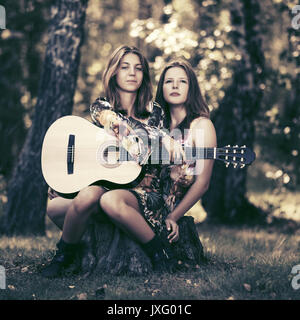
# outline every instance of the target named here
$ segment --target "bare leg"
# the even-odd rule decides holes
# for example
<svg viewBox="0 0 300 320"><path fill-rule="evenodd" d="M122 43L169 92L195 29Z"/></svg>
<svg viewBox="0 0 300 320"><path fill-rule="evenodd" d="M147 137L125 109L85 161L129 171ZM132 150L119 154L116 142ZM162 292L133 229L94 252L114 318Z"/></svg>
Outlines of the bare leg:
<svg viewBox="0 0 300 320"><path fill-rule="evenodd" d="M64 221L62 237L63 241L67 243L78 243L80 240L87 226L88 219L93 212L97 209L99 198L107 191L103 188L98 186L90 186L82 190L81 190L71 203L71 204L67 210Z"/></svg>
<svg viewBox="0 0 300 320"><path fill-rule="evenodd" d="M153 231L144 218L141 214L140 211L137 199L130 191L118 189L106 192L100 199L100 204L102 208L113 221L125 231L128 232L136 238L140 243L145 243L151 240L155 235Z"/></svg>
<svg viewBox="0 0 300 320"><path fill-rule="evenodd" d="M152 262L154 270L161 272L167 271L171 272L175 271L178 266L178 263L171 248L157 235L153 231L139 211L139 207L137 199L130 191L124 190L114 190L106 192L100 199L100 203L102 208L114 222L126 232L135 237L137 241L139 241L144 251L148 255Z"/></svg>
<svg viewBox="0 0 300 320"><path fill-rule="evenodd" d="M66 199L61 197L57 197L51 200L50 199L47 209L47 214L50 219L58 228L62 230L66 213L71 204L73 200L74 199Z"/></svg>

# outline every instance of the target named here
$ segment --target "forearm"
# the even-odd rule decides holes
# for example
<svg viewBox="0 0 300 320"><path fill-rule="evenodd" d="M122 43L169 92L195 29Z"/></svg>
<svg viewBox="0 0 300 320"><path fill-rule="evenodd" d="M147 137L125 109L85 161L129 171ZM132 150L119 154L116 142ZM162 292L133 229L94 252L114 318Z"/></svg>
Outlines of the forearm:
<svg viewBox="0 0 300 320"><path fill-rule="evenodd" d="M190 188L184 197L176 207L169 215L168 217L176 221L180 219L190 208L192 208L195 203L200 200L200 199L207 190L208 188L208 183L206 183L202 181L195 181L193 185Z"/></svg>

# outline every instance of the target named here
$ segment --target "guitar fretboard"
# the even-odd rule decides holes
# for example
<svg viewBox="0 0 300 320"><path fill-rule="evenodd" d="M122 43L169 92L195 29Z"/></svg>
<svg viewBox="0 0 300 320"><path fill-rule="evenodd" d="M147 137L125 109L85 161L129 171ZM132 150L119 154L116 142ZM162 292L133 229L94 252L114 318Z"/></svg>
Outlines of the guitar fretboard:
<svg viewBox="0 0 300 320"><path fill-rule="evenodd" d="M212 148L204 147L200 148L192 147L184 147L183 149L185 154L186 160L190 161L194 160L203 159L216 159L218 148ZM148 155L142 156L140 157L148 159L145 163L152 164L167 164L178 163L182 160L182 156L180 154L180 158L173 160L175 161L170 161L170 156L166 149L162 148L163 149L155 149ZM128 152L124 148L120 148L120 161L130 161L134 160Z"/></svg>

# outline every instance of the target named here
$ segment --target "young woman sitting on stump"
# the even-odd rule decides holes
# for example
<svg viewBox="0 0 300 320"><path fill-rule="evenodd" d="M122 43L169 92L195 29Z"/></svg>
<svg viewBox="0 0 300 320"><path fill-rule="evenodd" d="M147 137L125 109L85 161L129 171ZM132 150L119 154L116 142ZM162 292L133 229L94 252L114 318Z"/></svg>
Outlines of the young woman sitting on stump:
<svg viewBox="0 0 300 320"><path fill-rule="evenodd" d="M168 249L160 237L155 235L152 224L156 223L155 213L158 208L162 207L163 201L161 193L159 176L160 166L144 164L145 177L135 188L127 190L119 189L110 191L100 186L93 185L81 190L74 199L64 199L58 196L50 190L49 195L51 200L47 210L47 215L62 231L62 236L57 245L57 251L50 264L41 272L44 277L53 277L60 276L73 262L79 247L79 243L87 227L88 220L92 213L103 214L99 209L103 209L113 222L133 237L141 244L153 263L156 269L167 269L172 265L171 254L167 255ZM126 145L129 152L136 160L143 164L149 155L149 145L145 144L140 137L145 135L154 141L162 134L159 130L163 123L163 111L157 103L152 102L152 90L148 65L147 61L137 48L133 47L123 46L113 52L103 76L106 99L99 98L90 106L91 116L95 124L106 129L110 133L116 135L123 146ZM183 152L181 146L174 142L170 152L173 157ZM162 139L166 147L170 146L170 139L167 134Z"/></svg>

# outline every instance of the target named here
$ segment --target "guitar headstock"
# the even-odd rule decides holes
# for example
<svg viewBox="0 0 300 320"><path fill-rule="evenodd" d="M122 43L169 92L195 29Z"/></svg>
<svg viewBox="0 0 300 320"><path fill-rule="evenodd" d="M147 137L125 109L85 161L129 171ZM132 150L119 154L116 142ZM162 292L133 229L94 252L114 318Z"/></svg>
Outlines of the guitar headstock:
<svg viewBox="0 0 300 320"><path fill-rule="evenodd" d="M227 168L230 164L232 164L234 168L243 168L247 165L249 165L255 160L256 156L254 152L250 149L245 146L246 145L239 147L238 145L232 146L229 145L221 148L217 148L216 159L220 160L224 162L225 162Z"/></svg>

